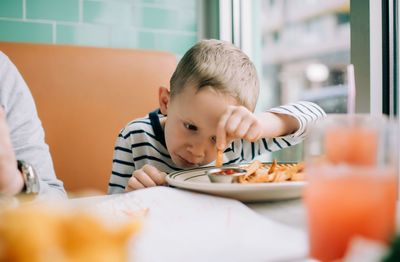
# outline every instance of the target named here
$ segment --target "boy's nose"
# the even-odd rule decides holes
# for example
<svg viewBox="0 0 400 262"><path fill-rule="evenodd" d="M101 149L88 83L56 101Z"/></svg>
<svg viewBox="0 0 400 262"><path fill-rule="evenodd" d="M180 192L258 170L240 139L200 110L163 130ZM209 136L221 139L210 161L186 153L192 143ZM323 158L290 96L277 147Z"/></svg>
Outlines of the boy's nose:
<svg viewBox="0 0 400 262"><path fill-rule="evenodd" d="M198 144L196 145L192 145L188 147L188 150L192 157L191 162L196 162L200 161L204 158L205 154L203 146L202 146Z"/></svg>

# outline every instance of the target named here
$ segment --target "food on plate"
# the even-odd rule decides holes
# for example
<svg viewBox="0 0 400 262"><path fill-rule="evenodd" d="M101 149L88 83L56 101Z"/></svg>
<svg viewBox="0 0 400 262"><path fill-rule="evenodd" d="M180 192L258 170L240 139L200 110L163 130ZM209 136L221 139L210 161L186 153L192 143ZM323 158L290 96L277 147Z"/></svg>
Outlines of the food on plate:
<svg viewBox="0 0 400 262"><path fill-rule="evenodd" d="M206 172L211 182L220 183L230 183L234 182L235 178L238 176L246 174L247 170L240 168L224 167L220 167L222 168L215 168L211 169Z"/></svg>
<svg viewBox="0 0 400 262"><path fill-rule="evenodd" d="M237 168L228 166L224 167L211 169L206 172L211 182L220 183L266 183L290 181L301 181L305 180L304 171L303 173L304 165L302 162L298 163L279 163L275 160L269 164L265 164L257 160L256 160L251 163Z"/></svg>
<svg viewBox="0 0 400 262"><path fill-rule="evenodd" d="M238 172L234 169L230 168L231 169L224 169L220 171L213 173L213 175L232 175L237 173Z"/></svg>
<svg viewBox="0 0 400 262"><path fill-rule="evenodd" d="M100 218L88 212L73 210L66 211L53 208L35 205L27 205L16 208L4 210L0 212L0 261L28 261L32 262L41 261L128 261L127 243L138 230L139 224L136 220L120 224L112 223L108 224Z"/></svg>
<svg viewBox="0 0 400 262"><path fill-rule="evenodd" d="M279 163L275 160L270 164L264 164L257 160L256 160L247 166L242 167L248 171L245 175L237 177L236 180L237 183L268 183L272 182L295 181L303 181L305 178L303 170L304 170L304 166L303 162L295 163Z"/></svg>

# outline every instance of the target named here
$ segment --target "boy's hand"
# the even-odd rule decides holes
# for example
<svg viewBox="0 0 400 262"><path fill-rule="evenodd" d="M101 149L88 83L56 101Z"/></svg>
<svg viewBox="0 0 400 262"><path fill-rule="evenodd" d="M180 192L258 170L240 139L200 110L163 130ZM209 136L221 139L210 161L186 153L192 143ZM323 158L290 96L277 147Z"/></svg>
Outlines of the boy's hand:
<svg viewBox="0 0 400 262"><path fill-rule="evenodd" d="M261 119L246 108L242 106L229 106L227 111L222 116L218 124L217 131L216 139L217 143L217 148L220 150L224 150L226 146L228 141L232 139L241 138L253 142L261 138L263 133L263 129Z"/></svg>
<svg viewBox="0 0 400 262"><path fill-rule="evenodd" d="M162 172L161 172L156 168L153 166L146 164L140 169L134 171L131 178L128 180L128 184L125 189L125 192L129 192L134 190L148 187L152 187L165 184L165 179L166 173Z"/></svg>
<svg viewBox="0 0 400 262"><path fill-rule="evenodd" d="M253 113L243 106L229 106L227 111L222 116L218 124L216 137L217 145L217 149L224 150L229 140L240 138L252 142L256 141L262 138L267 138L278 137L290 134L296 131L300 127L297 119L289 115L273 113L271 112L262 112L258 114Z"/></svg>

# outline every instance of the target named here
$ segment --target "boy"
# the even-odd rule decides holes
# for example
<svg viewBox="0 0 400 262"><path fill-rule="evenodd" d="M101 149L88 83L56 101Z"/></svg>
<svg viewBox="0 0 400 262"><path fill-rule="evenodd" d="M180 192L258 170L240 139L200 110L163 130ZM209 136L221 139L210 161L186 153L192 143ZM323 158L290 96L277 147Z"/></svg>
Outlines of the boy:
<svg viewBox="0 0 400 262"><path fill-rule="evenodd" d="M215 161L217 149L224 151L223 165L252 160L258 155L287 147L300 142L304 137L307 124L325 116L323 110L313 103L305 102L274 108L265 113L253 114L259 91L259 83L255 67L247 56L239 49L229 43L217 40L203 40L196 44L183 56L170 80L170 91L163 87L159 88L159 97L160 109L150 113L147 117L135 120L122 129L117 139L114 154L112 173L109 184L109 193L116 193L165 184L165 174L177 170L207 165Z"/></svg>

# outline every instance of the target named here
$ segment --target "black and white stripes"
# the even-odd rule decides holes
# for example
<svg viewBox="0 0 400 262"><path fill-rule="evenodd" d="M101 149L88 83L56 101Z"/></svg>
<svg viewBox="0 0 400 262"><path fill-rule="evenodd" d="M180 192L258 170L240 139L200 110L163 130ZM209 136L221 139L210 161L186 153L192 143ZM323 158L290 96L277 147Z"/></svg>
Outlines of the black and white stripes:
<svg viewBox="0 0 400 262"><path fill-rule="evenodd" d="M143 118L132 121L124 128L120 131L115 144L111 178L109 182L109 193L118 193L123 192L126 185L134 170L139 169L146 164L149 164L164 172L169 173L173 171L180 170L172 161L169 153L166 147L164 133L160 123L160 119L166 118L157 111L150 113L148 117ZM258 155L282 149L298 143L303 140L308 125L325 116L324 111L316 104L309 102L302 101L300 102L278 107L268 110L271 112L290 115L296 118L299 122L299 128L295 133L286 136L269 139L262 139L253 143L239 139L232 142L230 146L225 150L223 160L224 164L238 163L244 161L251 161Z"/></svg>
<svg viewBox="0 0 400 262"><path fill-rule="evenodd" d="M304 138L307 125L308 125L326 116L325 112L319 106L314 103L306 101L302 101L294 103L283 106L276 107L269 110L271 112L291 115L292 116L299 120L300 127L297 132L292 135L293 136Z"/></svg>

